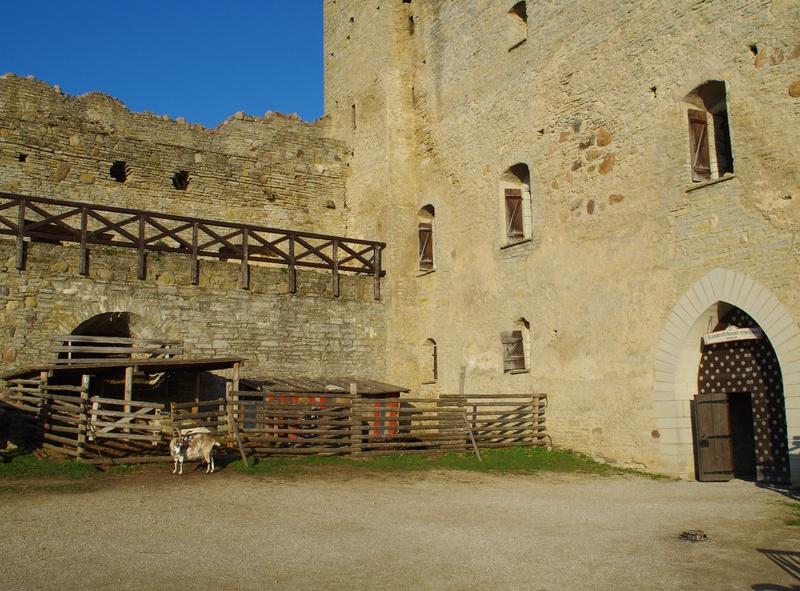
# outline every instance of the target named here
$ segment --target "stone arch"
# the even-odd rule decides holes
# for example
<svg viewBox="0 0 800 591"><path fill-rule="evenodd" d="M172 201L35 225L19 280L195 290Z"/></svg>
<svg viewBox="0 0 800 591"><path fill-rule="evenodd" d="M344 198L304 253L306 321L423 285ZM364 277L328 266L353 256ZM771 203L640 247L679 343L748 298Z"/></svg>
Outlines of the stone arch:
<svg viewBox="0 0 800 591"><path fill-rule="evenodd" d="M694 459L690 403L697 391L697 372L701 354L699 343L703 333L708 330L708 317L717 313L717 306L722 302L738 307L752 317L759 325L775 350L783 378L788 438L790 447L790 468L792 482L800 481L800 453L797 448L800 441L800 330L787 310L768 289L742 273L717 268L696 282L678 301L666 320L659 342L656 355L653 403L660 443L659 472L691 479L694 475Z"/></svg>
<svg viewBox="0 0 800 591"><path fill-rule="evenodd" d="M59 315L59 334L89 334L85 332L74 332L78 330L84 331L94 323L108 322L117 324L117 331L125 321L136 338L143 338L182 339L182 333L167 313L143 301L130 297L117 295L112 297L103 297L80 303L73 306L72 311ZM109 334L107 336L124 336Z"/></svg>

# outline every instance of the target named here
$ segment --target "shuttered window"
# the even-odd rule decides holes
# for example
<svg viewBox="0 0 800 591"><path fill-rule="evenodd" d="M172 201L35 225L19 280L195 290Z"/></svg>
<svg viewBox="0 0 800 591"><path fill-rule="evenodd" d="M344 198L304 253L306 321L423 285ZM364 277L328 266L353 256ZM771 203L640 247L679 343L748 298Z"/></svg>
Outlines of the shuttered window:
<svg viewBox="0 0 800 591"><path fill-rule="evenodd" d="M501 338L503 349L503 356L504 372L519 370L526 370L523 342L523 334L521 330L501 332Z"/></svg>
<svg viewBox="0 0 800 591"><path fill-rule="evenodd" d="M419 255L419 270L424 271L428 271L433 270L433 230L432 223L420 221L418 225Z"/></svg>
<svg viewBox="0 0 800 591"><path fill-rule="evenodd" d="M505 189L506 219L506 230L507 238L511 241L518 240L524 238L522 210L522 191L519 189Z"/></svg>
<svg viewBox="0 0 800 591"><path fill-rule="evenodd" d="M708 132L707 113L703 111L689 109L688 111L692 174L692 181L704 181L711 179Z"/></svg>

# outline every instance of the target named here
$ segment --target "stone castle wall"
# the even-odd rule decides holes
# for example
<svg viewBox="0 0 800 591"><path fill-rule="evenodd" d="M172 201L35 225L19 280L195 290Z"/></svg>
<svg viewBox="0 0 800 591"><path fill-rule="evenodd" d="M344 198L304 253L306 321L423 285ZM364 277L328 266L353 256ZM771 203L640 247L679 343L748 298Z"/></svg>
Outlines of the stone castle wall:
<svg viewBox="0 0 800 591"><path fill-rule="evenodd" d="M367 5L353 0L326 3L326 105L333 131L353 146L353 176L348 181L348 200L367 211L381 203L387 213L383 231L392 238L387 283L396 317L389 328L388 380L399 380L431 394L457 391L462 366L467 392L549 392L548 425L557 443L617 462L685 475L692 461L666 459L662 450L687 436L690 393L677 400L653 400L660 376L657 355L666 320L692 285L719 267L750 277L784 305L790 321L800 319L797 223L800 219L800 135L798 6L788 1L585 3L581 2L526 2L527 24L510 11L517 2L428 0ZM735 175L700 186L691 180L686 95L711 79L725 81ZM526 239L510 246L505 239L503 188L510 169L521 163L529 169L531 198L526 217ZM528 325L528 372L503 372L501 332ZM423 206L434 207L434 273L418 272L417 215ZM411 167L413 173L375 194L381 160L396 168ZM438 377L432 385L428 372L429 338L437 344ZM375 129L350 128L348 109L355 103L359 123L367 119ZM800 428L800 412L794 399L786 404L791 423ZM344 71L343 63L359 63L356 85ZM402 132L394 122L407 116Z"/></svg>
<svg viewBox="0 0 800 591"><path fill-rule="evenodd" d="M58 88L36 80L8 75L0 77L0 191L292 230L352 237L372 238L348 227L345 187L349 155L344 143L331 139L326 119L311 123L273 113L261 118L239 113L212 130L147 113L132 113L117 100L97 92L79 97L64 96ZM169 254L149 255L146 280L136 280L136 253L124 248L91 247L88 277L78 275L78 247L28 242L25 269L16 270L13 238L0 238L0 345L4 372L52 359L50 336L69 333L94 316L110 312L129 312L136 320L137 337L182 339L187 357L240 356L246 358L243 374L346 375L383 379L384 309L372 297L372 278L341 275L341 297L333 298L330 273L298 270L297 294L289 294L287 269L251 265L250 290L241 289L241 266L217 261L201 261L199 285L190 285L189 257ZM188 171L188 187L180 191L172 183L174 173ZM115 162L124 162L124 182L114 178L110 171Z"/></svg>
<svg viewBox="0 0 800 591"><path fill-rule="evenodd" d="M135 320L130 324L135 337L183 340L185 358L244 357L243 376L278 375L361 376L374 379L383 378L384 312L381 302L373 300L371 277L340 276L340 297L333 297L330 274L298 270L296 294L289 293L288 277L284 269L252 265L250 290L241 289L241 266L217 261L200 261L199 285L190 285L189 257L165 253L148 261L147 279L138 281L135 250L104 248L91 250L89 276L78 274L79 247L36 243L28 245L25 270L16 270L14 241L0 240L0 344L3 372L45 363L53 358L51 336L68 334L85 322L101 314L126 311Z"/></svg>
<svg viewBox="0 0 800 591"><path fill-rule="evenodd" d="M346 233L346 207L344 189L348 156L344 145L330 139L325 119L312 123L274 113L258 118L239 113L211 130L147 113L132 113L118 100L96 92L79 97L67 96L44 82L8 75L0 77L0 191L156 211L163 213L241 222L256 225L339 235ZM109 172L115 162L123 162L128 176L124 182L116 181ZM184 191L174 188L173 176L178 172L188 172L188 185Z"/></svg>

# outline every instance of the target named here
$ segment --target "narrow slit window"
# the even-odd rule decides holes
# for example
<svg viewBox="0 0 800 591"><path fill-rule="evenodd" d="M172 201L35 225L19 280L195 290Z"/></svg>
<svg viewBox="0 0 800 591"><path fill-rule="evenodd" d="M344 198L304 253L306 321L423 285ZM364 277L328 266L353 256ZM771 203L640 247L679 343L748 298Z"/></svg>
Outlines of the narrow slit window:
<svg viewBox="0 0 800 591"><path fill-rule="evenodd" d="M418 216L418 267L420 271L428 272L434 270L434 223L435 211L432 205L427 205L420 210Z"/></svg>

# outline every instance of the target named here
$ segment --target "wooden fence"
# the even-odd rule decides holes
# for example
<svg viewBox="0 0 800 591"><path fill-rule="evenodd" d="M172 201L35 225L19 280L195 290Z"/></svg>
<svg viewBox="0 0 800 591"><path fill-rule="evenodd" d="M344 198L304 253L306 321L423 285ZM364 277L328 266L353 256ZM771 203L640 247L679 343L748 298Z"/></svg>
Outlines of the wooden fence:
<svg viewBox="0 0 800 591"><path fill-rule="evenodd" d="M473 445L482 448L547 445L549 438L545 430L546 394L526 395L445 396L439 399L351 396L343 394L315 393L276 396L250 391L232 392L228 400L171 404L171 415L176 428L206 427L215 435L256 455L307 455L314 454L364 456L468 451Z"/></svg>
<svg viewBox="0 0 800 591"><path fill-rule="evenodd" d="M101 462L123 459L127 462L152 461L151 454L164 454L162 430L162 412L165 406L159 403L113 399L89 395L88 380L80 386L48 384L38 379L12 380L7 387L10 393L2 399L24 413L29 442L81 460Z"/></svg>
<svg viewBox="0 0 800 591"><path fill-rule="evenodd" d="M3 399L24 413L33 440L40 440L41 446L84 461L98 463L165 461L168 455L167 443L177 429L204 428L234 453L259 456L282 455L348 455L354 457L476 451L480 448L547 445L549 438L545 431L546 395L443 396L439 399L355 396L346 394L315 393L280 396L251 391L231 392L226 399L171 404L168 413L164 404L89 396L88 380L81 386L56 385L31 379L14 381L6 386L10 393Z"/></svg>
<svg viewBox="0 0 800 591"><path fill-rule="evenodd" d="M380 299L380 279L385 273L380 263L385 243L250 225L157 213L140 210L4 193L0 193L0 233L14 237L17 243L16 268L23 269L25 265L25 243L32 240L58 244L69 242L80 244L79 273L88 275L89 245L135 249L138 254L137 279L145 279L147 254L168 252L188 256L192 285L199 282L199 260L205 258L238 261L242 266L241 285L245 290L250 286L250 263L278 265L286 269L290 292L296 292L296 268L324 269L331 272L333 296L339 297L339 273L367 274L373 277L374 299Z"/></svg>

